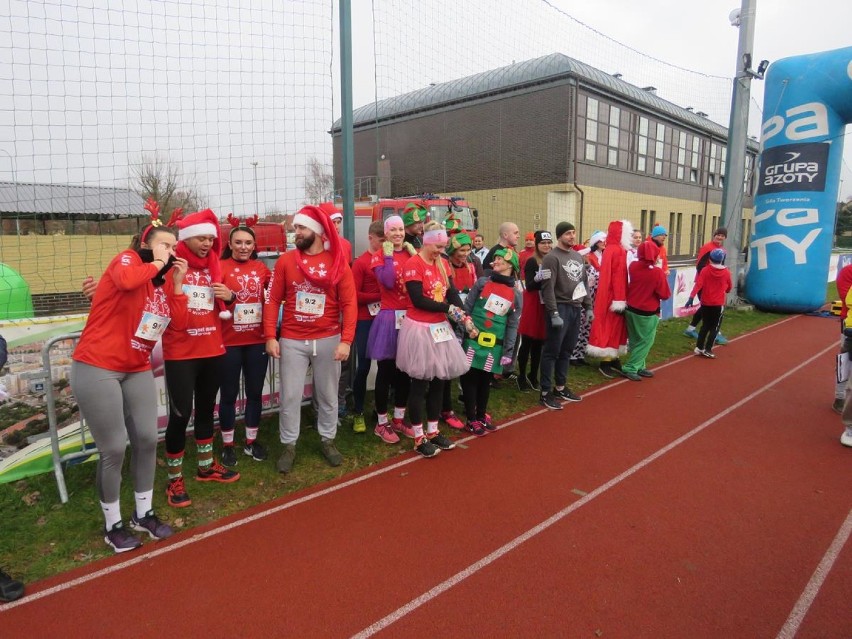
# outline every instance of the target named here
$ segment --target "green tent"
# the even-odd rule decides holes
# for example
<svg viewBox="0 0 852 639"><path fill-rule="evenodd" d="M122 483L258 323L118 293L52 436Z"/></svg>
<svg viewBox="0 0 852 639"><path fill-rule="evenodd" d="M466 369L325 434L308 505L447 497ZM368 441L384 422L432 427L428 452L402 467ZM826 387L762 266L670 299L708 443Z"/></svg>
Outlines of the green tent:
<svg viewBox="0 0 852 639"><path fill-rule="evenodd" d="M7 265L0 263L0 320L31 318L34 313L30 288L21 275Z"/></svg>

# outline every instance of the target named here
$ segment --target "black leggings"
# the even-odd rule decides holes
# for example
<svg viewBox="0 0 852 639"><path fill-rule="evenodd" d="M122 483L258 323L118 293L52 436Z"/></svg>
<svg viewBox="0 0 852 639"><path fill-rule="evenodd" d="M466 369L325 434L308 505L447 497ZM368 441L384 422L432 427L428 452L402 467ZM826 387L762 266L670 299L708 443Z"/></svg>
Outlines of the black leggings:
<svg viewBox="0 0 852 639"><path fill-rule="evenodd" d="M435 421L439 419L442 404L444 384L450 383L439 379L428 380L411 379L410 390L411 403L409 407L410 424L423 424L423 400L425 396L426 421Z"/></svg>
<svg viewBox="0 0 852 639"><path fill-rule="evenodd" d="M219 390L220 380L220 371L224 355L215 357L180 360L166 360L164 364L166 384L169 396L169 418L165 435L166 449L168 453L175 454L183 452L185 448L187 428L193 408L193 399L195 404L194 432L196 441L212 439L214 422L213 418L216 396Z"/></svg>
<svg viewBox="0 0 852 639"><path fill-rule="evenodd" d="M523 335L521 339L518 355L518 375L522 377L526 376L529 381L534 383L538 381L543 341ZM527 363L531 358L531 367L528 375L526 372Z"/></svg>
<svg viewBox="0 0 852 639"><path fill-rule="evenodd" d="M396 366L395 360L379 360L377 364L377 372L375 380L375 408L378 414L386 414L388 409L388 397L391 384L394 388L394 402L396 407L404 408L407 404L412 380L406 373L399 370Z"/></svg>
<svg viewBox="0 0 852 639"><path fill-rule="evenodd" d="M467 420L471 421L475 420L484 421L488 403L493 373L473 368L472 368L461 377L461 381L464 397L465 409Z"/></svg>
<svg viewBox="0 0 852 639"><path fill-rule="evenodd" d="M722 321L724 306L702 306L703 312L702 325L697 338L697 348L711 353L717 335L720 329Z"/></svg>

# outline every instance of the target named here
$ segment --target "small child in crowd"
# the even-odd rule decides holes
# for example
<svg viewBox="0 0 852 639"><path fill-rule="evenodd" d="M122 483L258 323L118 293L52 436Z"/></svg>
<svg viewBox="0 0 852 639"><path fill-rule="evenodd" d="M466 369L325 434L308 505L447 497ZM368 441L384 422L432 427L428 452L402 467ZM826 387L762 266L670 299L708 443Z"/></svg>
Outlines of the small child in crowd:
<svg viewBox="0 0 852 639"><path fill-rule="evenodd" d="M702 269L698 276L685 306L690 308L694 303L694 297L701 292L702 318L702 324L694 351L696 355L715 359L712 349L717 335L720 329L723 315L726 294L732 290L732 280L729 270L724 265L726 254L725 250L721 248L711 250L709 257L709 267Z"/></svg>

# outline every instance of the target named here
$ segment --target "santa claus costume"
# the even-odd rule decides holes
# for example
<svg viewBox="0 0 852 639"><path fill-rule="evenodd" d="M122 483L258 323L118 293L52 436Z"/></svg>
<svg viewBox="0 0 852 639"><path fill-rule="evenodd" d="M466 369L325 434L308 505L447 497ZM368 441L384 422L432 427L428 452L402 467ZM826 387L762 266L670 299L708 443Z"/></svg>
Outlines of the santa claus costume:
<svg viewBox="0 0 852 639"><path fill-rule="evenodd" d="M619 356L627 353L627 328L624 314L626 307L628 278L627 271L627 252L630 247L633 230L632 224L626 220L619 220L609 223L594 306L594 320L591 327L587 352L591 356L603 360L600 367L601 374L610 378L621 371Z"/></svg>

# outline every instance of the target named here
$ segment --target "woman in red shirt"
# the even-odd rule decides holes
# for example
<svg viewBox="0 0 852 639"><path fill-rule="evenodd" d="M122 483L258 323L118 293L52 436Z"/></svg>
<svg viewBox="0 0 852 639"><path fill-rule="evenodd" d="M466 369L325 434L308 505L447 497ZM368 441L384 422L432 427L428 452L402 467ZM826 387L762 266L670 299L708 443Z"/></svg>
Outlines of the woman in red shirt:
<svg viewBox="0 0 852 639"><path fill-rule="evenodd" d="M546 336L544 306L540 292L545 280L551 277L549 270L542 271L541 264L543 257L551 251L553 242L551 232L539 229L535 234L535 253L526 260L523 272L525 287L523 294L522 311L518 330L521 340L518 356L518 386L521 391L540 390L538 382L542 347ZM527 372L527 362L531 362L531 369Z"/></svg>
<svg viewBox="0 0 852 639"><path fill-rule="evenodd" d="M262 309L271 273L265 264L257 258L255 234L251 227L257 220L257 216L242 223L239 218L229 216L229 221L233 227L229 234L228 243L222 253L220 263L224 284L233 295L232 316L222 320L222 333L226 351L222 367L219 410L219 421L223 444L221 462L226 466L235 466L237 462L234 440L236 405L241 376L244 381L245 404L244 417L246 431L243 452L258 462L267 459L267 452L257 438L262 409L262 391L268 367L262 321Z"/></svg>
<svg viewBox="0 0 852 639"><path fill-rule="evenodd" d="M432 457L442 450L452 449L455 445L438 430L444 383L468 371L469 363L447 318L451 317L475 338L477 332L472 321L461 309L463 303L453 283L449 264L441 254L448 244L447 233L440 223L432 221L425 225L422 250L405 264L405 281L409 299L409 305L400 330L397 354L397 367L411 377L410 397L414 398L410 408L411 425L415 441L415 450L425 457ZM426 397L426 430L424 434L422 401Z"/></svg>
<svg viewBox="0 0 852 639"><path fill-rule="evenodd" d="M170 506L178 508L192 505L186 490L182 469L186 440L186 431L194 408L193 431L197 452L196 481L230 483L238 480L240 475L215 461L213 456L214 410L219 387L224 350L221 319L230 315L223 305L235 302L235 295L221 281L221 271L218 256L220 252L218 220L209 208L178 220L179 241L175 249L177 255L187 260L188 268L182 287L187 296L187 326L183 329L169 326L163 335L163 350L165 377L169 398L169 415L165 437L168 474L167 499Z"/></svg>
<svg viewBox="0 0 852 639"><path fill-rule="evenodd" d="M187 269L186 260L174 258L177 239L170 227L150 225L146 228L132 248L122 252L112 260L98 283L87 322L73 355L71 387L99 451L96 485L105 521L104 541L118 553L138 548L142 542L123 526L119 503L122 466L128 439L132 450L130 471L135 493L135 507L129 527L157 539L169 537L173 531L154 514L152 499L156 465L157 431L156 391L150 359L151 351L167 326L185 327L187 299L180 288ZM149 202L155 221L157 209Z"/></svg>
<svg viewBox="0 0 852 639"><path fill-rule="evenodd" d="M398 369L396 362L399 330L408 307L408 295L405 288L404 275L404 266L415 251L411 245L405 242L405 227L401 217L395 215L387 218L384 223L384 241L381 249L374 254L371 265L374 274L380 286L381 296L380 309L371 326L367 346L368 357L377 362L377 373L375 383L375 407L378 418L374 433L387 444L400 442L397 432L413 438L413 430L403 422L409 395L410 381L408 375ZM388 421L388 399L391 383L394 387L394 412L392 421Z"/></svg>

